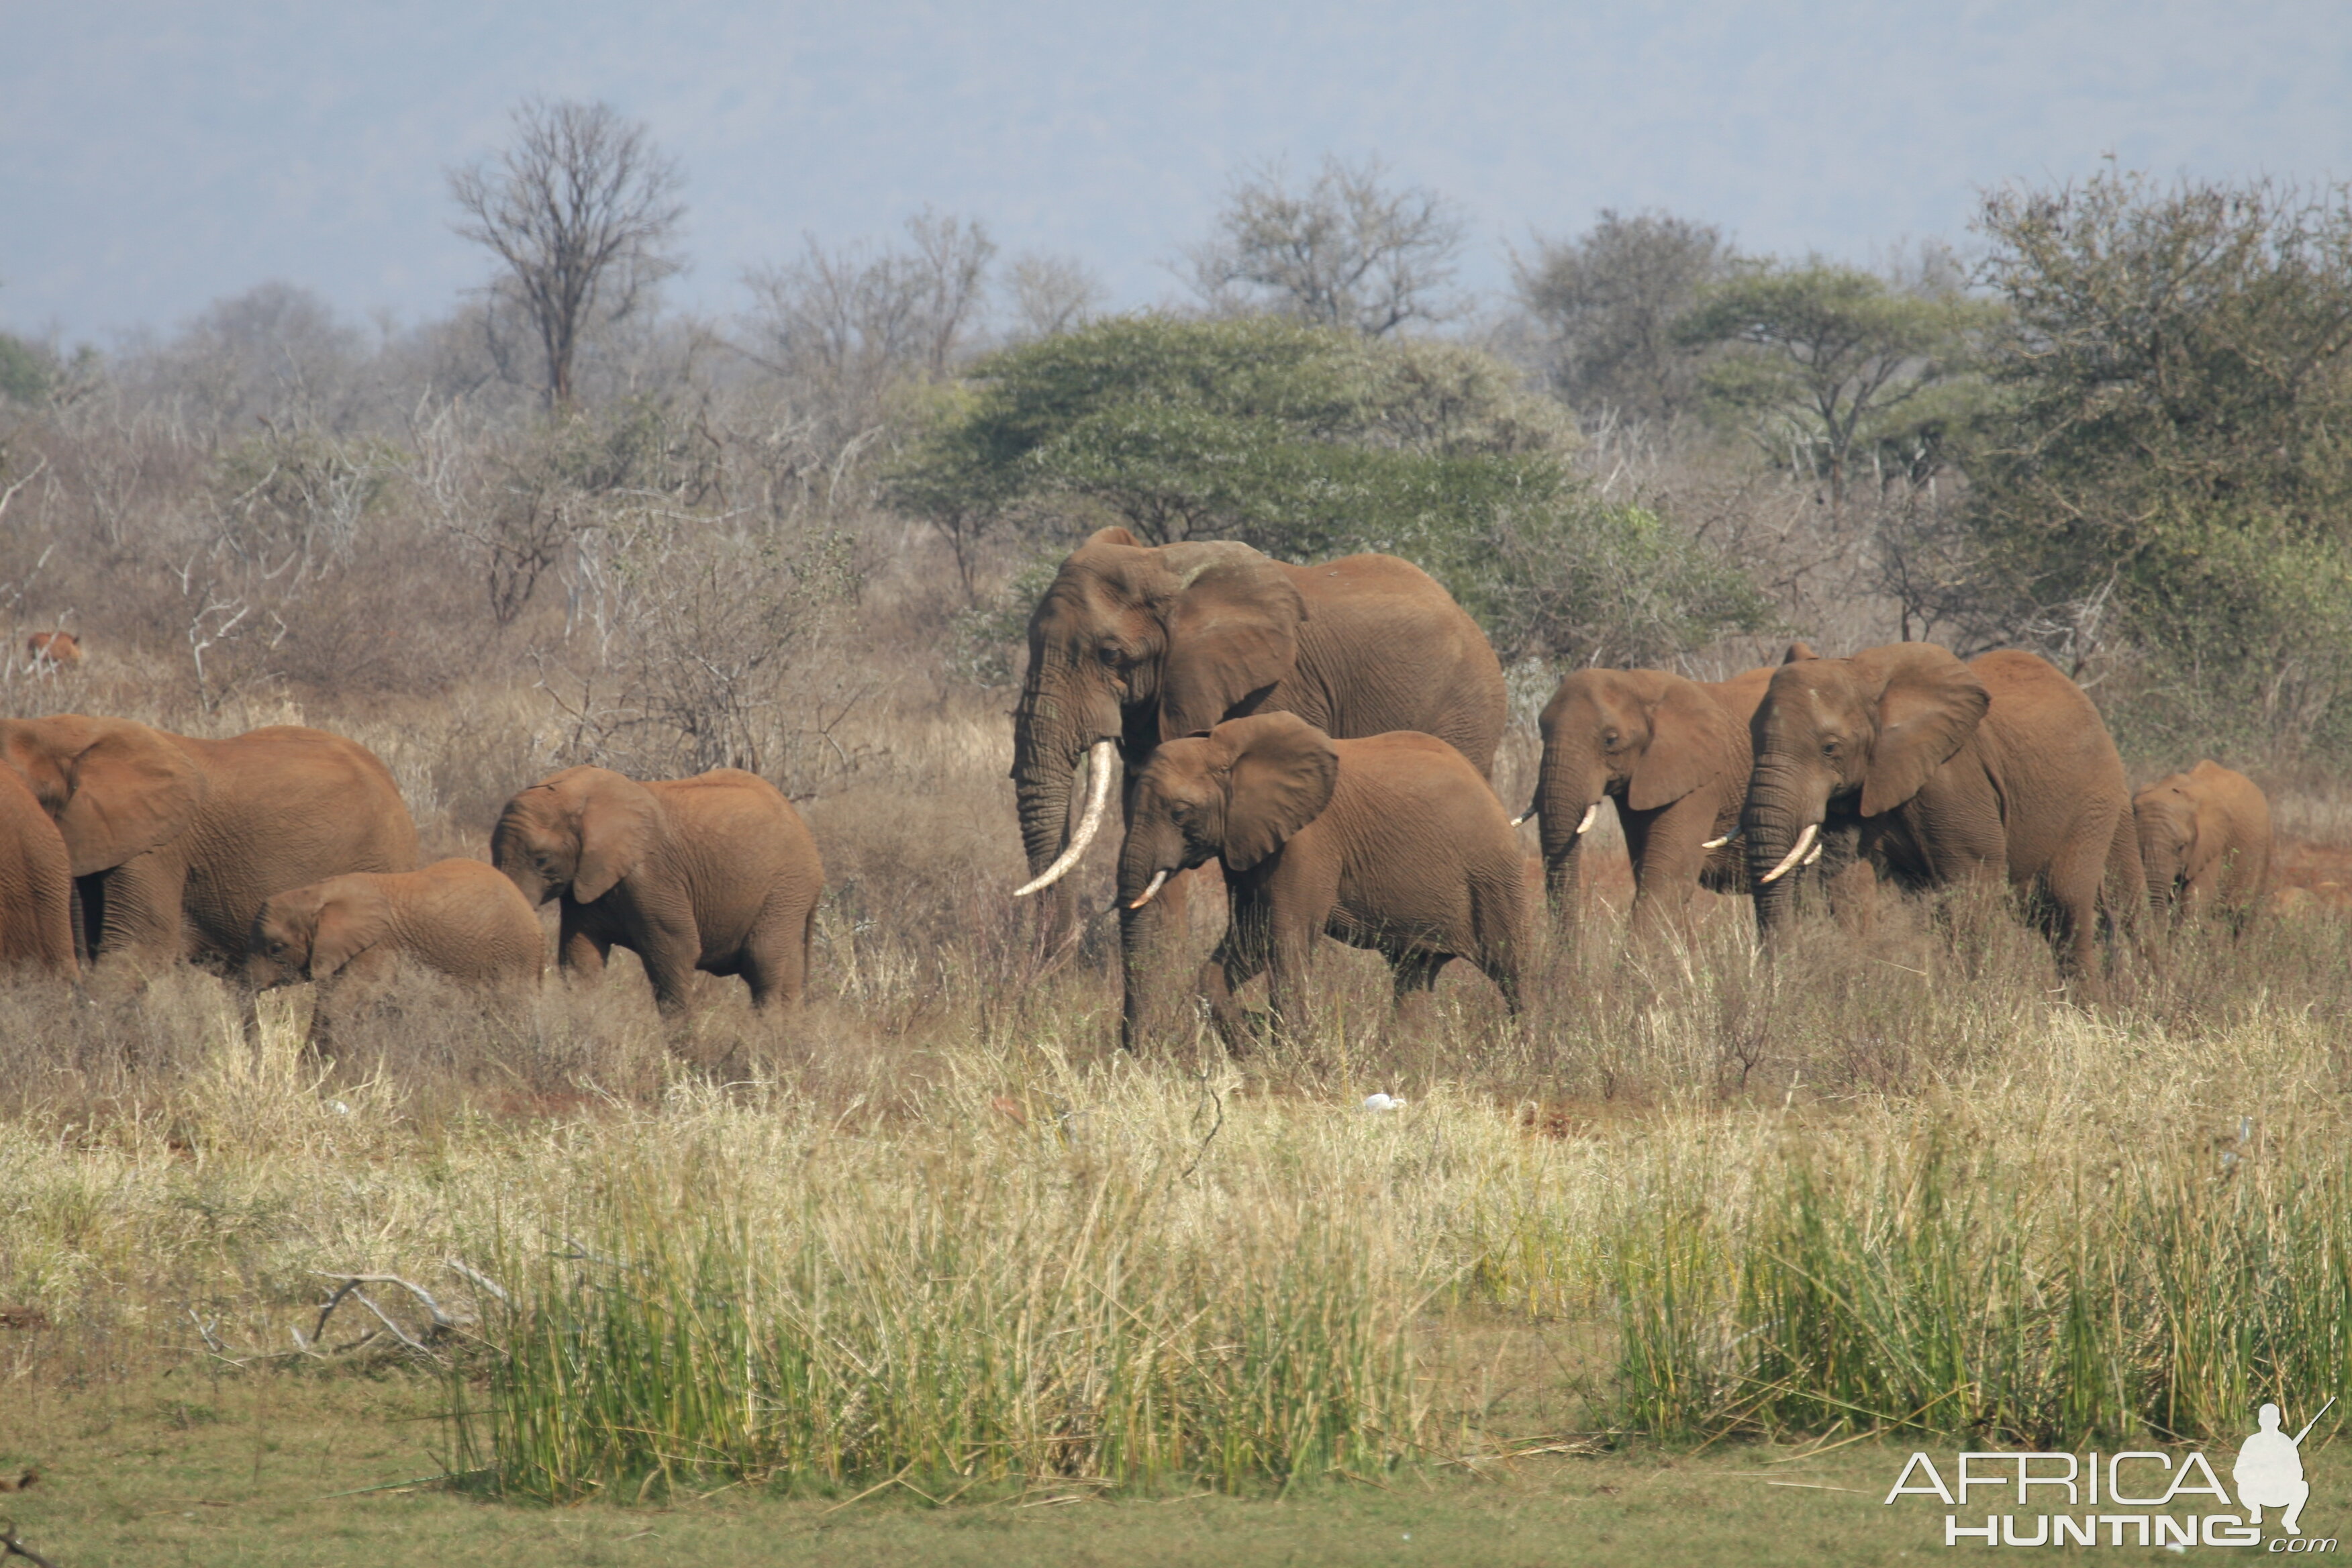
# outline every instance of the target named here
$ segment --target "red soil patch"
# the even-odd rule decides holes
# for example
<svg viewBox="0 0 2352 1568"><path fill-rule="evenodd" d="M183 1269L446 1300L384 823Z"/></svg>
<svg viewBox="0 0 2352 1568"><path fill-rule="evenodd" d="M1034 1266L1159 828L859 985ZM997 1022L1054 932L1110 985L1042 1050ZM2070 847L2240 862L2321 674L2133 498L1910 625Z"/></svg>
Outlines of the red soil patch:
<svg viewBox="0 0 2352 1568"><path fill-rule="evenodd" d="M2325 844L2308 840L2282 837L2275 840L2273 858L2273 903L2288 908L2312 901L2335 909L2352 908L2352 846Z"/></svg>

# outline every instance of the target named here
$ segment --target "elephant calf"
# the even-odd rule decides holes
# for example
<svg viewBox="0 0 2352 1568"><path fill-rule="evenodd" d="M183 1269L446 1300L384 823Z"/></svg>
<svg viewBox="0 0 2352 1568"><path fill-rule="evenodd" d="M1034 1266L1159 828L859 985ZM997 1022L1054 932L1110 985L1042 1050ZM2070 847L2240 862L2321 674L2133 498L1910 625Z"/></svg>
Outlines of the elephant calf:
<svg viewBox="0 0 2352 1568"><path fill-rule="evenodd" d="M612 945L637 953L664 1013L684 1009L695 971L744 978L758 1007L797 1001L805 982L815 909L824 889L824 869L817 847L797 812L773 786L746 771L721 768L683 780L639 783L601 767L574 767L542 780L508 802L494 833L491 859L533 905L561 898L560 961L566 970L599 974Z"/></svg>
<svg viewBox="0 0 2352 1568"><path fill-rule="evenodd" d="M2177 920L2191 912L2218 912L2239 929L2259 910L2267 887L2273 847L2271 815L2263 791L2243 774L2202 759L2189 772L2171 774L2137 792L2132 802L2133 818L2151 900L2158 917Z"/></svg>
<svg viewBox="0 0 2352 1568"><path fill-rule="evenodd" d="M320 985L313 1037L331 1019L346 1016L387 981L404 958L454 978L512 993L536 986L543 966L544 940L538 918L511 881L487 863L451 858L409 873L350 873L274 895L264 903L252 926L247 975L263 989L306 980Z"/></svg>
<svg viewBox="0 0 2352 1568"><path fill-rule="evenodd" d="M1157 749L1136 784L1118 874L1119 899L1131 909L1148 903L1171 875L1220 859L1226 874L1232 909L1228 931L1201 975L1221 1035L1236 1050L1248 1037L1233 990L1270 967L1271 1017L1277 1034L1307 1027L1304 979L1318 934L1383 953L1393 970L1396 1000L1432 986L1445 963L1463 956L1489 974L1517 1011L1528 901L1526 858L1507 811L1475 768L1450 744L1413 731L1339 742L1292 713L1276 712L1223 721L1203 736L1170 741Z"/></svg>

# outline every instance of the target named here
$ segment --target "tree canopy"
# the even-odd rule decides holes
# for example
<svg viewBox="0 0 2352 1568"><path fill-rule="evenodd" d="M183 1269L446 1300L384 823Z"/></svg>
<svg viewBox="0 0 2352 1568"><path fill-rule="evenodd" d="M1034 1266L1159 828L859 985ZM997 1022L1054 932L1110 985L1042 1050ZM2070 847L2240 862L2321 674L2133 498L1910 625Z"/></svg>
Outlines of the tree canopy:
<svg viewBox="0 0 2352 1568"><path fill-rule="evenodd" d="M1685 611L1651 619L1641 647L1664 658L1728 629L1763 624L1762 606L1735 571L1645 512L1597 501L1566 462L1576 439L1564 408L1526 388L1511 367L1461 344L1367 339L1357 332L1265 317L1204 321L1129 315L1001 353L977 366L973 384L915 445L891 483L897 504L968 536L980 518L1010 524L1058 549L1102 523L1119 522L1150 543L1209 537L1239 539L1282 559L1301 562L1359 551L1386 551L1413 560L1444 582L1510 652L1580 660L1612 655L1624 639L1591 636L1623 580L1574 562L1654 560Z"/></svg>

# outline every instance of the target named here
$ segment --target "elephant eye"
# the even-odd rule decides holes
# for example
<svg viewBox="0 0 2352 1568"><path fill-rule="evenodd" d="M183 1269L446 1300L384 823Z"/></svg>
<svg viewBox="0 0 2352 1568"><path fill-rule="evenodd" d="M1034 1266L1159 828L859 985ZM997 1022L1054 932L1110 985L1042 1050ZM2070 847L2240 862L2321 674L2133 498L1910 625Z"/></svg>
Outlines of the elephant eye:
<svg viewBox="0 0 2352 1568"><path fill-rule="evenodd" d="M1097 649L1097 659L1107 667L1116 668L1122 661L1122 650L1114 645L1105 645Z"/></svg>

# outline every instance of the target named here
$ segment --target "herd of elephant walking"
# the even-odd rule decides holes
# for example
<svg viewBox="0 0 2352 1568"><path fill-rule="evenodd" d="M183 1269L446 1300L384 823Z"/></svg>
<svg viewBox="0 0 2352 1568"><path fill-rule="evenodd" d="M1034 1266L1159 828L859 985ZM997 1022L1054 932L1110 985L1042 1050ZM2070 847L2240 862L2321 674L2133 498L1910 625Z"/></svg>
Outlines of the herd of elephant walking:
<svg viewBox="0 0 2352 1568"><path fill-rule="evenodd" d="M2207 761L2132 795L2116 746L2088 698L2047 661L2011 650L1962 661L1941 647L1905 643L1826 659L1798 643L1782 664L1710 684L1656 670L1576 670L1543 710L1541 773L1528 811L1515 820L1489 782L1507 713L1502 668L1478 626L1423 572L1382 554L1296 567L1226 541L1150 546L1108 528L1070 555L1033 613L1012 770L1033 892L1049 889L1069 931L1068 874L1098 834L1122 763L1124 834L1117 872L1127 1043L1140 1044L1201 998L1230 1047L1253 1037L1234 990L1267 972L1272 1027L1304 1028L1307 961L1323 935L1383 954L1401 1001L1459 957L1486 972L1517 1009L1533 909L1518 822L1536 817L1552 910L1574 917L1584 842L1604 798L1614 803L1633 868L1636 938L1679 929L1696 889L1749 892L1767 939L1790 923L1801 879L1818 881L1834 904L1866 902L1882 881L1907 889L2003 881L2037 912L2069 980L2098 985L2102 929L2140 930L2143 912L2210 904L2241 921L2258 905L2269 873L2269 811L2252 783ZM417 832L383 763L350 740L291 725L205 742L115 718L0 720L0 959L70 975L88 963L215 961L262 984L318 982L322 1026L365 1002L405 960L462 981L515 990L537 984L545 959L537 908L558 900L561 965L593 975L615 944L636 952L664 1011L684 1007L694 972L743 977L758 1005L797 999L806 980L823 860L801 816L771 784L733 768L656 783L580 766L539 781L506 804L483 861L457 858L417 868ZM1192 871L1216 863L1230 896L1227 932L1189 988L1173 954Z"/></svg>
<svg viewBox="0 0 2352 1568"><path fill-rule="evenodd" d="M1489 973L1516 1008L1530 919L1517 822L1535 816L1552 910L1573 919L1583 845L1604 799L1614 803L1633 867L1636 938L1680 927L1696 888L1749 892L1768 940L1791 923L1800 879L1817 879L1834 903L1866 901L1881 881L1914 890L1988 879L2015 889L2048 931L2067 978L2096 990L2102 931L2144 931L2143 914L2211 903L2241 919L2259 902L2271 855L2268 808L2250 780L2207 762L2132 795L2115 742L2081 689L2038 656L2000 650L1966 662L1933 644L1900 644L1829 659L1797 643L1782 665L1709 684L1658 670L1576 670L1542 711L1542 768L1529 810L1514 820L1489 784L1507 715L1503 669L1476 625L1436 582L1404 562L1376 554L1295 567L1228 542L1147 547L1116 527L1097 533L1067 559L1034 613L1013 770L1034 892L1055 885L1076 862L1103 821L1115 762L1129 779L1118 883L1129 1044L1154 1033L1197 994L1231 1046L1246 1042L1233 988L1268 970L1273 1027L1302 1025L1307 955L1324 934L1386 956L1400 1001L1459 956ZM1232 909L1225 936L1188 992L1168 949L1181 924L1182 871L1219 863ZM1075 830L1068 818L1081 769L1088 798Z"/></svg>

